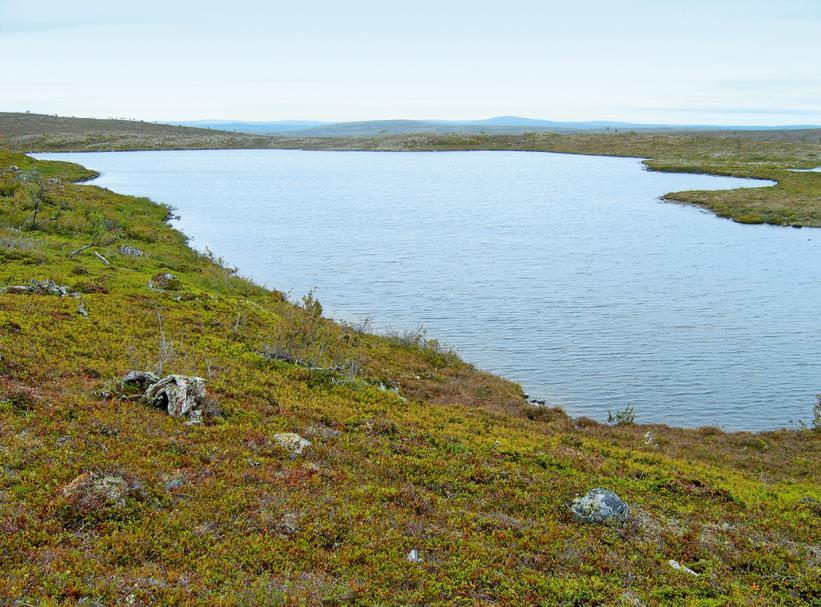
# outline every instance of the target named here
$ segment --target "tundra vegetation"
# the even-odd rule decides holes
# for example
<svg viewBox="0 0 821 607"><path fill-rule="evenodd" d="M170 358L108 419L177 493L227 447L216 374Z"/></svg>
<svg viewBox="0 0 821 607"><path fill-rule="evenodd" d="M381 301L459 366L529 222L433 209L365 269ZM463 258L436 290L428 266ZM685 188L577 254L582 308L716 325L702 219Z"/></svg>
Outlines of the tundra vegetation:
<svg viewBox="0 0 821 607"><path fill-rule="evenodd" d="M754 434L572 419L556 408L530 406L518 386L473 368L421 332L383 337L326 319L312 294L297 302L251 283L213 257L188 248L184 236L167 225L168 207L77 182L94 174L72 163L37 161L16 152L0 152L0 386L0 605L742 605L808 605L818 602L821 517L821 434L811 427ZM124 390L123 378L134 370L129 382L149 384L170 373L207 391L209 414L194 424ZM585 494L593 505L626 503L611 523L586 523L569 510Z"/></svg>

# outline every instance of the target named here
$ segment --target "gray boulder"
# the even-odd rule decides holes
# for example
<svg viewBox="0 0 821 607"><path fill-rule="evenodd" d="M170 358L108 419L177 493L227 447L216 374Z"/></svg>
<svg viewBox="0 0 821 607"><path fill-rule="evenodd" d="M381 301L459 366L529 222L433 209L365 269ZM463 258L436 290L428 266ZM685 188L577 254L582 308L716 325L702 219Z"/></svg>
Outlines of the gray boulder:
<svg viewBox="0 0 821 607"><path fill-rule="evenodd" d="M603 524L624 522L629 518L630 512L629 506L611 491L601 488L594 488L585 495L575 500L572 504L570 510L575 519L583 522Z"/></svg>

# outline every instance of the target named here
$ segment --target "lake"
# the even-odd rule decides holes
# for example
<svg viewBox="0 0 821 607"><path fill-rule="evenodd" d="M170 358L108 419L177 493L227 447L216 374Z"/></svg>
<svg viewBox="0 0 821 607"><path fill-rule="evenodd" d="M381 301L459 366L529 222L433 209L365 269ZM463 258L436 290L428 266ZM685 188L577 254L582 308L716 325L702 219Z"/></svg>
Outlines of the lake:
<svg viewBox="0 0 821 607"><path fill-rule="evenodd" d="M313 288L328 316L350 322L372 317L377 328L414 329L421 326L479 367L519 382L527 393L576 415L606 420L608 411L634 406L639 421L752 430L771 429L810 419L821 378L821 234L817 230L740 225L691 207L660 202L657 197L672 191L762 186L768 183L709 176L649 172L635 159L520 152L395 153L235 150L60 154L36 154L38 158L76 161L103 174L94 184L172 204L182 218L176 224L199 249L209 248L255 281L289 293L295 299Z"/></svg>

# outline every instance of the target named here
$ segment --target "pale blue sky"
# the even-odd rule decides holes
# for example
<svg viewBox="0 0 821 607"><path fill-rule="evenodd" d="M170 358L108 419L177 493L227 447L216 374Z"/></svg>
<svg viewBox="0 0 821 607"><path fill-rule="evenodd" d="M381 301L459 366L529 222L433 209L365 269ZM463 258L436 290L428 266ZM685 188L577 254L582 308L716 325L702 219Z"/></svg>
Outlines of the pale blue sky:
<svg viewBox="0 0 821 607"><path fill-rule="evenodd" d="M106 117L119 116L156 120L217 118L259 120L305 119L348 120L403 118L468 119L510 114L558 120L606 119L645 122L720 124L821 124L821 0L763 0L507 1L417 0L399 5L382 0L312 1L210 1L0 0L0 110Z"/></svg>

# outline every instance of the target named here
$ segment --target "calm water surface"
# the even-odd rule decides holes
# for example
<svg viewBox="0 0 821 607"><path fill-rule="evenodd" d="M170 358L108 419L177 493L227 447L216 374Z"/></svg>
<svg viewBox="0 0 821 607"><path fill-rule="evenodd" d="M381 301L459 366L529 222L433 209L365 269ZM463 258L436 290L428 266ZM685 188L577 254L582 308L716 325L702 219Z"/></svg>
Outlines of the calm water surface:
<svg viewBox="0 0 821 607"><path fill-rule="evenodd" d="M640 420L687 426L716 425L729 429L767 429L809 419L821 379L821 234L816 230L739 225L693 208L658 202L657 197L670 191L762 186L762 182L703 176L646 172L636 159L508 152L396 153L269 151L265 150L55 154L37 156L73 160L103 173L95 184L173 204L183 218L177 223L198 248L208 247L256 281L299 296L314 287L328 315L345 321L373 317L379 326L402 330L421 326L479 366L520 382L529 394L565 408L570 414L605 419L608 411L633 404Z"/></svg>

